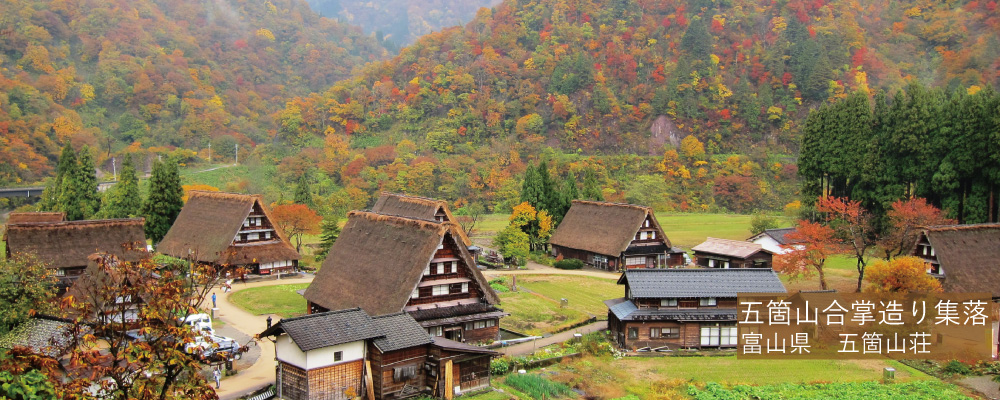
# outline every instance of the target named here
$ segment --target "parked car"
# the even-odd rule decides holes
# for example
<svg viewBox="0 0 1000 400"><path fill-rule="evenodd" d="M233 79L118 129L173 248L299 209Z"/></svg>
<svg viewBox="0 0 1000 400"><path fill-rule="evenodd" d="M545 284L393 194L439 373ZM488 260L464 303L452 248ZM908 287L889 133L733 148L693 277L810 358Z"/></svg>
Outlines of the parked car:
<svg viewBox="0 0 1000 400"><path fill-rule="evenodd" d="M207 314L202 313L200 314L193 314L188 316L184 319L184 323L192 328L196 333L213 335L215 334L211 317Z"/></svg>
<svg viewBox="0 0 1000 400"><path fill-rule="evenodd" d="M194 342L185 344L184 348L186 353L190 354L204 360L223 360L230 359L239 360L241 357L241 347L235 339L230 338L213 334L207 335L200 335L196 337Z"/></svg>

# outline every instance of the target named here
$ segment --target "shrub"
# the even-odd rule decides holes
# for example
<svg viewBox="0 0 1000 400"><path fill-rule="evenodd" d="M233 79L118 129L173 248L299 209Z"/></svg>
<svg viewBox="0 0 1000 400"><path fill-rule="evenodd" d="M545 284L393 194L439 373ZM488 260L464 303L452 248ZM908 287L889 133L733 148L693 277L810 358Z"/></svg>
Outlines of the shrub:
<svg viewBox="0 0 1000 400"><path fill-rule="evenodd" d="M500 293L505 293L510 291L507 285L507 279L503 277L499 277L489 281L490 286L495 292Z"/></svg>
<svg viewBox="0 0 1000 400"><path fill-rule="evenodd" d="M967 365L959 361L955 360L952 360L947 363L941 367L941 372L945 374L952 375L968 375L972 373L972 369Z"/></svg>
<svg viewBox="0 0 1000 400"><path fill-rule="evenodd" d="M538 375L524 374L511 375L505 380L506 384L536 399L540 399L555 398L568 395L573 392L569 387L563 384L550 381Z"/></svg>
<svg viewBox="0 0 1000 400"><path fill-rule="evenodd" d="M492 374L496 376L503 375L509 372L512 366L511 361L508 357L499 357L491 360L490 366Z"/></svg>
<svg viewBox="0 0 1000 400"><path fill-rule="evenodd" d="M555 262L553 266L556 268L566 270L571 270L582 269L584 264L582 260L576 259L566 259Z"/></svg>

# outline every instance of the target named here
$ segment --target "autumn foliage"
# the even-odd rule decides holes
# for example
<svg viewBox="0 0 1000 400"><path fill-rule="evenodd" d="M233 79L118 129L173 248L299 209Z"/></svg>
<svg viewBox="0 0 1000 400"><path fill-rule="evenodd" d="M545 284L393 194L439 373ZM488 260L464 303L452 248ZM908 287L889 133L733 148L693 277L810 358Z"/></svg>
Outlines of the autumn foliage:
<svg viewBox="0 0 1000 400"><path fill-rule="evenodd" d="M931 293L943 291L940 281L928 273L925 261L917 257L908 256L906 257L898 257L891 260L881 260L868 267L866 281L870 284L865 288L866 292L884 293L889 292L895 293L899 292L904 293L914 292Z"/></svg>
<svg viewBox="0 0 1000 400"><path fill-rule="evenodd" d="M320 222L322 221L322 217L306 205L300 204L281 204L273 207L271 214L275 226L284 234L295 241L297 251L301 251L302 236L306 234L318 234Z"/></svg>
<svg viewBox="0 0 1000 400"><path fill-rule="evenodd" d="M888 231L881 237L879 244L887 260L904 254L912 249L920 234L920 228L929 226L954 224L955 220L946 218L941 210L929 204L922 198L912 198L914 199L898 200L892 203L891 208L887 213L889 224Z"/></svg>
<svg viewBox="0 0 1000 400"><path fill-rule="evenodd" d="M828 289L824 271L825 262L830 257L842 251L843 247L836 238L834 230L822 224L806 221L799 221L795 231L787 234L784 239L795 245L786 246L787 253L774 255L773 269L794 279L801 277L810 277L814 273L819 274L820 288L824 290Z"/></svg>

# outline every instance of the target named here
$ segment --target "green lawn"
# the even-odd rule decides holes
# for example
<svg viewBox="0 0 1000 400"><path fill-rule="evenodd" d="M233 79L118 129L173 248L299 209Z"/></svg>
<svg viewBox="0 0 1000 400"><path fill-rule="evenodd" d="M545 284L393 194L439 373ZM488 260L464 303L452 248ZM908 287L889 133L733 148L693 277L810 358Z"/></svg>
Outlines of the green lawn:
<svg viewBox="0 0 1000 400"><path fill-rule="evenodd" d="M304 315L306 311L306 300L295 291L307 288L309 284L290 284L286 285L267 286L245 289L234 293L230 296L230 300L239 307L254 315L277 314L283 318L287 318Z"/></svg>
<svg viewBox="0 0 1000 400"><path fill-rule="evenodd" d="M474 229L474 236L492 236L507 226L509 222L509 214L483 214L478 221Z"/></svg>
<svg viewBox="0 0 1000 400"><path fill-rule="evenodd" d="M670 213L657 213L656 217L666 235L674 246L679 246L683 248L689 248L701 243L709 236L718 238L740 240L744 240L750 237L750 227L751 215L731 214ZM777 217L779 226L784 227L793 225L793 219L786 217Z"/></svg>
<svg viewBox="0 0 1000 400"><path fill-rule="evenodd" d="M558 300L553 300L536 293L520 292L499 293L501 308L510 315L500 320L500 327L506 329L531 335L539 335L546 333L554 332L584 321L589 317L586 313L570 308L560 308Z"/></svg>
<svg viewBox="0 0 1000 400"><path fill-rule="evenodd" d="M596 316L600 319L606 319L607 313L607 307L602 301L609 299L623 297L624 293L624 286L617 285L615 280L592 277L580 276L552 275L539 275L529 276L523 275L518 277L518 285L554 301L558 301L565 297L568 301L567 308Z"/></svg>

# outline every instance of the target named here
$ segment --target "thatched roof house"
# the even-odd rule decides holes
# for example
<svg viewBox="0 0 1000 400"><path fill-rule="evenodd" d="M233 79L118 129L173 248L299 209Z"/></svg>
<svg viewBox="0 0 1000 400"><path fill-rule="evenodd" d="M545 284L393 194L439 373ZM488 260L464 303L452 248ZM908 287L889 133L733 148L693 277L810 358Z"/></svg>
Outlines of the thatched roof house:
<svg viewBox="0 0 1000 400"><path fill-rule="evenodd" d="M209 191L191 191L187 202L163 240L157 246L158 252L179 258L191 258L199 262L224 266L245 266L254 273L267 274L295 269L300 256L281 231L272 222L272 217L261 196Z"/></svg>
<svg viewBox="0 0 1000 400"><path fill-rule="evenodd" d="M16 253L32 253L50 267L57 269L57 275L68 281L76 278L88 266L88 258L95 253L111 254L120 259L130 262L138 261L147 255L143 218L128 219L92 220L46 223L8 224L6 253L8 257Z"/></svg>
<svg viewBox="0 0 1000 400"><path fill-rule="evenodd" d="M700 266L708 268L771 268L773 252L756 243L741 241L708 237L706 241L692 248L695 255L695 262Z"/></svg>
<svg viewBox="0 0 1000 400"><path fill-rule="evenodd" d="M65 220L65 213L61 212L11 212L8 217L7 224L38 223L61 222Z"/></svg>
<svg viewBox="0 0 1000 400"><path fill-rule="evenodd" d="M910 254L924 259L928 266L928 272L940 279L945 292L990 293L994 299L1000 299L1000 244L1000 223L987 224L950 225L925 227Z"/></svg>
<svg viewBox="0 0 1000 400"><path fill-rule="evenodd" d="M496 323L502 312L494 307L499 299L473 261L468 249L461 242L457 225L450 222L436 222L356 211L349 213L346 224L312 283L304 293L310 313L358 307L375 316L408 311L426 328L447 326L461 332L452 334L456 339L479 340L479 334L495 336ZM478 328L466 330L463 323L491 320ZM436 309L433 315L419 314L419 310Z"/></svg>
<svg viewBox="0 0 1000 400"><path fill-rule="evenodd" d="M371 211L378 214L398 216L407 218L440 222L457 222L445 201L422 197L383 192L373 207ZM465 245L470 247L471 241L464 230L459 228L459 233Z"/></svg>
<svg viewBox="0 0 1000 400"><path fill-rule="evenodd" d="M617 203L574 200L570 208L549 241L555 256L580 259L589 264L602 268L614 270L642 267L662 267L682 265L682 251L674 249L655 217L652 208L638 205Z"/></svg>

